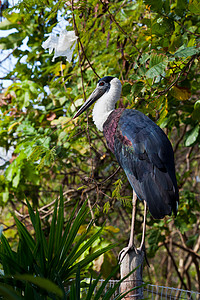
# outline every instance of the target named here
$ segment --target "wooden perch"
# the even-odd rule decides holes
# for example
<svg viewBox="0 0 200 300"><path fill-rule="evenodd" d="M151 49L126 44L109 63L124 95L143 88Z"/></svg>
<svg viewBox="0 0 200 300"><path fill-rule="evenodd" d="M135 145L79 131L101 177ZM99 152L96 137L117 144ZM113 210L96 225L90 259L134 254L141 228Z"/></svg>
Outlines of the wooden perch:
<svg viewBox="0 0 200 300"><path fill-rule="evenodd" d="M122 282L120 288L122 293L123 292L127 291L135 287L143 285L142 274L144 258L144 251L137 251L137 254L134 249L128 252L123 259L120 266L120 270L121 278L123 278L134 269L136 269L127 279ZM123 298L124 299L128 300L137 299L143 299L143 291L142 287L139 288L132 291Z"/></svg>

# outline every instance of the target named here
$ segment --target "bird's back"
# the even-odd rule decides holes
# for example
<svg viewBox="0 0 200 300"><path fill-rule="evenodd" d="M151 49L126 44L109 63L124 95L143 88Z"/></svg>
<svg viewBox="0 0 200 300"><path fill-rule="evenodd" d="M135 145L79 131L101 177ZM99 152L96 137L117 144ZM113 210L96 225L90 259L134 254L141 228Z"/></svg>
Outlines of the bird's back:
<svg viewBox="0 0 200 300"><path fill-rule="evenodd" d="M164 132L155 123L142 113L136 110L128 109L116 109L109 116L103 127L108 146L115 155L120 165L124 170L130 183L140 200L145 200L153 217L157 219L161 219L166 215L171 215L172 210L176 215L179 196L175 173L174 160L174 156L172 146Z"/></svg>

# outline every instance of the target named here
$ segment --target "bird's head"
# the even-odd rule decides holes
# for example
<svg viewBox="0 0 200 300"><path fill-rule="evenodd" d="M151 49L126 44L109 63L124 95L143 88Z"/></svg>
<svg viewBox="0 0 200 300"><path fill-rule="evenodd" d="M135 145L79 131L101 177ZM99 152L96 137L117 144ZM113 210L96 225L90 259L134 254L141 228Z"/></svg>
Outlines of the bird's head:
<svg viewBox="0 0 200 300"><path fill-rule="evenodd" d="M73 118L74 119L80 115L86 110L95 102L99 99L102 98L103 98L104 95L109 93L109 102L111 102L111 104L115 104L119 99L121 94L121 83L119 79L115 77L109 76L105 76L98 81L96 89L94 90L87 100L76 113Z"/></svg>

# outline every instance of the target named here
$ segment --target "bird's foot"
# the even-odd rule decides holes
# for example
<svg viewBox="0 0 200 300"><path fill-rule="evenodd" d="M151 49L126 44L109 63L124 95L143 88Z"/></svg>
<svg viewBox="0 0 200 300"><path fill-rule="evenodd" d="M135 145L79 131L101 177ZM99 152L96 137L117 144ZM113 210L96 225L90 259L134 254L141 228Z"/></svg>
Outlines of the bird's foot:
<svg viewBox="0 0 200 300"><path fill-rule="evenodd" d="M119 263L122 263L123 260L126 255L129 251L133 251L134 250L136 254L138 254L139 249L137 249L134 245L130 244L132 245L129 245L121 250L119 253L118 258Z"/></svg>
<svg viewBox="0 0 200 300"><path fill-rule="evenodd" d="M142 242L139 248L137 248L137 250L138 252L145 251L145 244L143 243Z"/></svg>

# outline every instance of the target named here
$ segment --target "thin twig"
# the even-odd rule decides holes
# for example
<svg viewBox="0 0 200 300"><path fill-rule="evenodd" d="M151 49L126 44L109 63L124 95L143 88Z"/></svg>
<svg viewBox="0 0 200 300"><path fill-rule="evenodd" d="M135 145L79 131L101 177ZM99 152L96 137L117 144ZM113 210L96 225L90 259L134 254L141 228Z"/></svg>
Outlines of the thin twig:
<svg viewBox="0 0 200 300"><path fill-rule="evenodd" d="M179 271L173 256L169 250L169 249L166 243L164 243L164 245L166 249L169 256L170 256L173 263L175 269L180 280L182 284L185 288L187 291L187 287Z"/></svg>
<svg viewBox="0 0 200 300"><path fill-rule="evenodd" d="M7 56L0 61L0 64L5 61L5 60L9 58L9 56L13 54L13 53L17 48L16 46Z"/></svg>
<svg viewBox="0 0 200 300"><path fill-rule="evenodd" d="M88 199L88 204L92 218L94 226L96 226L95 222L93 221L95 220L94 213L92 209L92 208L89 196L88 197L88 193L86 193L87 201Z"/></svg>
<svg viewBox="0 0 200 300"><path fill-rule="evenodd" d="M101 184L104 183L109 180L117 174L121 167L119 166L115 171L114 173L109 176L104 180L101 182Z"/></svg>
<svg viewBox="0 0 200 300"><path fill-rule="evenodd" d="M193 255L198 259L200 259L200 255L193 250L189 248L175 242L172 242L173 245L191 254L192 255Z"/></svg>
<svg viewBox="0 0 200 300"><path fill-rule="evenodd" d="M76 24L74 12L74 7L73 0L72 1L72 8L73 24L76 35L78 38L78 49L79 61L79 65L81 73L81 77L82 87L83 91L84 101L86 100L85 91L83 79L83 73L81 63L81 59L79 45L80 39L78 30Z"/></svg>
<svg viewBox="0 0 200 300"><path fill-rule="evenodd" d="M192 147L190 147L186 155L186 159L185 157L187 167L186 170L187 171L191 170L190 169L190 159L189 159L192 152L194 148L194 146Z"/></svg>
<svg viewBox="0 0 200 300"><path fill-rule="evenodd" d="M78 29L76 23L75 17L74 15L74 11L73 0L72 1L72 10L73 22L74 28L76 35L78 38L78 46L80 42L81 50L87 61L89 65L97 77L100 78L100 77L97 73L94 68L91 64L84 50L84 48L81 41ZM79 63L81 63L80 54L79 52Z"/></svg>
<svg viewBox="0 0 200 300"><path fill-rule="evenodd" d="M180 137L177 141L174 147L174 152L175 154L177 150L180 143L184 137L186 132L187 126L189 125L185 125L182 133Z"/></svg>
<svg viewBox="0 0 200 300"><path fill-rule="evenodd" d="M127 34L119 24L116 20L112 13L108 10L110 9L107 9L107 11L111 19L116 25L125 36L129 39L133 46L137 51L140 55L141 54L140 50L139 50L135 44L135 43L130 36L130 35ZM101 0L100 1L104 7L106 6L104 2Z"/></svg>

